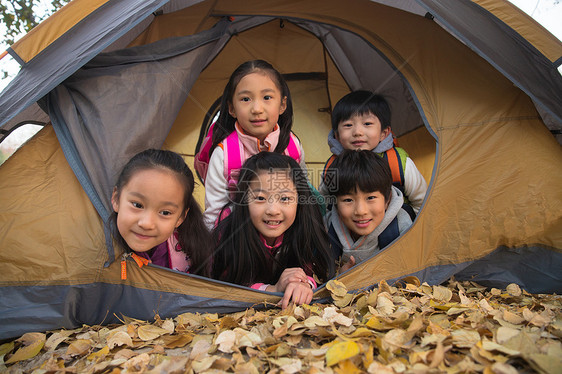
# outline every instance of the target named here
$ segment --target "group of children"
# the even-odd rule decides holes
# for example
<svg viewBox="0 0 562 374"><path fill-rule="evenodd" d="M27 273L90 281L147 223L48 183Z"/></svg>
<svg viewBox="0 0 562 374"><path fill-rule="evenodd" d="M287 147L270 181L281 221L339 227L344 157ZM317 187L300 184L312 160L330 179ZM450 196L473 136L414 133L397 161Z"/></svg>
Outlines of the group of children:
<svg viewBox="0 0 562 374"><path fill-rule="evenodd" d="M390 125L390 109L384 98L367 91L355 91L345 96L334 107L329 142L333 155L326 164L320 189L323 200L308 180L302 147L299 140L292 132L293 111L289 89L282 75L264 60L253 60L240 65L232 74L223 94L218 118L196 157L195 167L205 184L205 210L203 214L193 196L195 178L181 156L171 151L150 149L135 155L123 169L113 190L112 199L115 238L124 248L161 266L243 285L260 290L284 293L281 305L309 303L318 282L323 282L367 258L389 244L408 228L419 209L427 188L425 181L405 151L394 145Z"/></svg>

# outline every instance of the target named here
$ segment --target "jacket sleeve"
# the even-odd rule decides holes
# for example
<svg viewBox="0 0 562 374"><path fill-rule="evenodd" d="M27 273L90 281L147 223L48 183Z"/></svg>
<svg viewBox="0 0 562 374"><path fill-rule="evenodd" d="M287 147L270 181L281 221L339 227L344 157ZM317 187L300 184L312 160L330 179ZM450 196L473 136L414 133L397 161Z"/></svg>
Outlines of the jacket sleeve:
<svg viewBox="0 0 562 374"><path fill-rule="evenodd" d="M213 152L209 161L209 166L205 183L205 205L204 220L207 227L211 230L214 228L220 211L229 200L227 188L227 182L224 176L224 153L221 147L216 147Z"/></svg>
<svg viewBox="0 0 562 374"><path fill-rule="evenodd" d="M427 191L427 184L424 178L415 165L413 161L408 157L406 160L406 169L404 172L404 192L416 214L419 212Z"/></svg>

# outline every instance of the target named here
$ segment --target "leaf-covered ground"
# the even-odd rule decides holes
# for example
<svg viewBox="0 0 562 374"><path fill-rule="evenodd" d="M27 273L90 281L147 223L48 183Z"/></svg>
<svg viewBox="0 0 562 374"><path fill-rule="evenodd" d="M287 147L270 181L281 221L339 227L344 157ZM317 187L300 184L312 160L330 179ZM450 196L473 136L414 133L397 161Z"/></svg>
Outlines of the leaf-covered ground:
<svg viewBox="0 0 562 374"><path fill-rule="evenodd" d="M162 320L158 316L151 322L124 318L122 325L88 326L73 330L28 333L16 340L0 346L0 371L11 373L218 373L222 372L273 373L360 373L491 373L506 374L522 372L562 373L562 297L555 295L531 295L512 283L506 290L493 289L488 290L473 283L450 281L447 287L422 285L413 276L395 287L382 282L374 290L352 295L338 281L330 281L327 286L333 296L333 304L304 305L287 309L249 310L228 315L184 313L173 319Z"/></svg>

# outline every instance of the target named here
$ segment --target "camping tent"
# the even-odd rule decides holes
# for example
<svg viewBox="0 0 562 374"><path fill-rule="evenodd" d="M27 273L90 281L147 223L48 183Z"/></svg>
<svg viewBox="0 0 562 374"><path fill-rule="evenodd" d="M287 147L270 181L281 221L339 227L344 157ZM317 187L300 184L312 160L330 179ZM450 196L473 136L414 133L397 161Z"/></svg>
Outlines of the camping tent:
<svg viewBox="0 0 562 374"><path fill-rule="evenodd" d="M278 300L280 296L152 266L140 268L127 260L127 280L120 279L121 248L114 247L107 225L111 187L121 166L135 153L148 147L163 147L180 152L191 166L197 142L216 111L215 104L232 70L244 60L262 58L276 66L288 78L295 107L295 131L302 141L313 184L318 184L318 171L330 154L325 140L329 129L329 110L341 96L353 89L367 88L388 96L393 113L392 128L430 184L422 209L410 230L380 253L338 277L351 290L370 287L378 282L413 275L434 285L454 276L500 287L515 281L530 292L562 292L562 149L555 136L562 128L562 79L556 68L562 61L562 44L534 21L504 0L337 1L333 0L280 1L180 0L74 0L11 47L9 52L23 67L0 97L1 139L23 122L46 123L45 127L0 167L0 338L9 338L27 331L112 322L121 314L144 319L173 316L183 312L229 312ZM320 287L315 296L326 297L326 290ZM204 191L198 188L200 202Z"/></svg>

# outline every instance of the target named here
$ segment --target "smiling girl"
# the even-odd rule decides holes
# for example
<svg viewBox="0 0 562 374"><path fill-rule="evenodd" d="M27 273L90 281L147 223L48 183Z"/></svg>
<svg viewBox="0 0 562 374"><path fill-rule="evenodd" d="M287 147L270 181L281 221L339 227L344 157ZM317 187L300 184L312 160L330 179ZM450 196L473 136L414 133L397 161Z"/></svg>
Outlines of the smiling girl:
<svg viewBox="0 0 562 374"><path fill-rule="evenodd" d="M312 299L313 291L317 285L313 278L313 274L325 281L333 275L334 261L329 250L329 244L319 207L308 183L306 176L295 160L290 157L270 152L261 152L249 158L241 170L236 193L233 197L233 201L228 207L232 212L220 221L214 232L216 247L214 255L213 277L226 281L244 285L260 290L284 293L281 304L284 309L290 301L298 304L309 303Z"/></svg>
<svg viewBox="0 0 562 374"><path fill-rule="evenodd" d="M213 228L220 211L229 200L229 193L235 189L241 166L249 157L263 151L280 153L290 156L305 169L304 152L298 139L291 131L293 120L293 109L289 89L282 75L268 63L262 60L254 60L243 63L232 74L223 92L219 117L210 130L212 137L202 144L201 151L195 156L195 167L205 184L205 222L209 228Z"/></svg>
<svg viewBox="0 0 562 374"><path fill-rule="evenodd" d="M193 197L194 181L193 175L181 156L170 151L150 149L139 153L132 157L124 167L113 190L111 200L114 213L112 218L115 229L114 237L127 252L132 252L149 260L154 264L185 272L209 276L211 237L203 222L201 210Z"/></svg>

